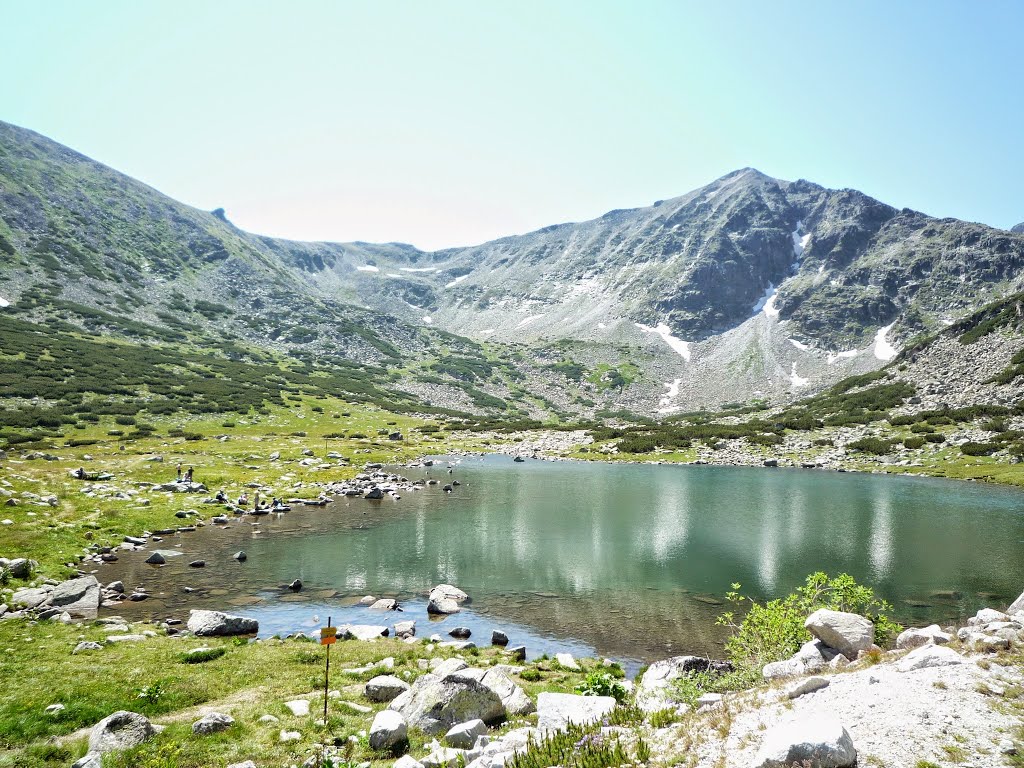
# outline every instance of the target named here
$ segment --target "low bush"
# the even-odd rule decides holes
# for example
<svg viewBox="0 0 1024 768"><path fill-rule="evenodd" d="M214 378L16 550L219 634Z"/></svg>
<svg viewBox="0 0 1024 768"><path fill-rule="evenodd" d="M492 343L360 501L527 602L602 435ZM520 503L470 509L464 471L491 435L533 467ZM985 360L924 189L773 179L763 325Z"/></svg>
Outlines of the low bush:
<svg viewBox="0 0 1024 768"><path fill-rule="evenodd" d="M871 588L857 583L850 575L842 573L832 579L825 572L817 572L807 577L803 586L784 598L761 603L741 594L739 584L734 584L727 598L736 605L749 604L747 615L737 624L735 612L727 612L718 618L718 623L735 630L725 646L729 657L739 673L759 674L765 664L791 657L812 637L804 627L805 618L818 609L828 609L859 614L874 622L876 644L885 647L903 628L888 616L893 606L876 596Z"/></svg>

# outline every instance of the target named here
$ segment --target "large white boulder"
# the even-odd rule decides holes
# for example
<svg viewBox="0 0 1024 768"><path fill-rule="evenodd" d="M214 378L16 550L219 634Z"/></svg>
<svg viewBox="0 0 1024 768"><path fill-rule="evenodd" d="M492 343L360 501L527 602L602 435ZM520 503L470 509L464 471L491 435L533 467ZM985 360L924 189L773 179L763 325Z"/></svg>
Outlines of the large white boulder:
<svg viewBox="0 0 1024 768"><path fill-rule="evenodd" d="M405 719L401 714L392 710L386 709L377 713L372 722L369 734L369 743L371 748L377 750L395 750L408 741L408 727Z"/></svg>
<svg viewBox="0 0 1024 768"><path fill-rule="evenodd" d="M805 627L815 637L828 646L835 649L852 661L857 659L859 652L869 650L874 642L874 626L871 621L857 614L821 609L811 614L805 621Z"/></svg>
<svg viewBox="0 0 1024 768"><path fill-rule="evenodd" d="M961 664L965 661L962 656L952 649L946 646L926 645L912 651L898 662L897 669L902 672L907 672L927 668Z"/></svg>
<svg viewBox="0 0 1024 768"><path fill-rule="evenodd" d="M389 636L390 631L389 627L380 625L369 625L355 624L343 626L340 633L344 639L353 639L367 641Z"/></svg>
<svg viewBox="0 0 1024 768"><path fill-rule="evenodd" d="M216 611L192 609L187 625L188 630L198 636L226 636L255 634L258 630L258 620L227 614Z"/></svg>
<svg viewBox="0 0 1024 768"><path fill-rule="evenodd" d="M810 716L775 726L768 731L753 762L754 768L789 768L793 766L811 765L815 768L845 768L856 765L857 753L849 733L837 719L826 716Z"/></svg>
<svg viewBox="0 0 1024 768"><path fill-rule="evenodd" d="M1000 622L1005 622L1009 621L1011 617L1007 614L990 608L985 608L978 611L976 615L967 621L969 626L983 626L991 623Z"/></svg>
<svg viewBox="0 0 1024 768"><path fill-rule="evenodd" d="M1019 597L1010 605L1006 612L1011 615L1018 613L1024 612L1024 593L1023 591Z"/></svg>
<svg viewBox="0 0 1024 768"><path fill-rule="evenodd" d="M566 730L569 724L585 724L599 721L616 706L616 701L613 697L603 696L587 696L572 694L550 693L544 692L539 694L537 703L538 725L539 729Z"/></svg>
<svg viewBox="0 0 1024 768"><path fill-rule="evenodd" d="M505 717L505 709L498 694L474 677L455 672L441 678L431 673L416 679L409 691L396 698L390 705L390 709L401 713L409 724L429 734L434 734L445 731L458 724L475 719L491 724Z"/></svg>
<svg viewBox="0 0 1024 768"><path fill-rule="evenodd" d="M922 628L910 628L901 633L896 639L896 648L900 650L912 649L930 644L939 645L949 643L952 639L951 635L943 631L937 624Z"/></svg>

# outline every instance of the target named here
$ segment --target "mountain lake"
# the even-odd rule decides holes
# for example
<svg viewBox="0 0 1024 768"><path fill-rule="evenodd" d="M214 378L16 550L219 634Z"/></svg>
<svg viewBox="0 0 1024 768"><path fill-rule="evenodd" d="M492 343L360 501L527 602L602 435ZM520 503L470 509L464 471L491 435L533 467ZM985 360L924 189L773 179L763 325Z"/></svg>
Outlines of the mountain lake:
<svg viewBox="0 0 1024 768"><path fill-rule="evenodd" d="M341 498L324 508L300 507L290 513L232 518L231 523L167 537L139 552L127 552L95 573L103 583L123 579L127 589L145 587L151 598L100 612L135 619L187 619L187 608L211 608L258 618L261 636L314 631L327 622L389 625L414 618L421 638L465 625L477 644L489 644L492 628L507 632L512 645L526 645L530 658L558 651L617 659L634 672L641 663L687 652L721 657L726 631L714 619L730 607L725 596L734 582L758 601L784 596L813 571L848 572L893 604L896 617L907 625L962 623L981 606L1005 607L1024 587L1024 493L1016 489L926 478L789 469L624 464L528 460L520 464L505 456L440 459L432 468L395 468L408 479L433 478L442 482L396 499ZM439 582L457 585L472 597L459 614L431 619L426 612L426 591ZM357 601L364 595L398 598L405 612L371 611ZM167 565L156 567L142 562L153 549L167 555ZM440 488L452 478L462 483L449 494ZM285 588L295 578L304 583L298 594ZM248 554L246 563L231 559L238 549ZM206 560L206 568L188 567L196 558ZM201 508L211 518L217 507Z"/></svg>

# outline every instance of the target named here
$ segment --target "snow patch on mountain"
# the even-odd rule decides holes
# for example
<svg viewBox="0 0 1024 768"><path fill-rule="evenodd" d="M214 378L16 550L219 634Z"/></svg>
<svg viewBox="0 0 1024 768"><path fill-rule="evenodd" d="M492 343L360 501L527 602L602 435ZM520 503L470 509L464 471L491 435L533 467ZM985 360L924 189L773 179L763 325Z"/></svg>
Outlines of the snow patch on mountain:
<svg viewBox="0 0 1024 768"><path fill-rule="evenodd" d="M841 352L828 354L827 364L831 365L841 358L851 358L856 356L860 352L857 350L850 350Z"/></svg>
<svg viewBox="0 0 1024 768"><path fill-rule="evenodd" d="M446 289L457 285L467 279L468 279L469 275L468 274L457 277L453 280L445 285Z"/></svg>
<svg viewBox="0 0 1024 768"><path fill-rule="evenodd" d="M797 363L793 361L791 370L790 379L791 385L794 387L801 387L805 386L809 383L809 379L800 377L797 372Z"/></svg>
<svg viewBox="0 0 1024 768"><path fill-rule="evenodd" d="M660 397L657 413L664 414L678 410L678 408L671 405L673 400L678 396L682 379L676 377L672 382L663 384L668 391Z"/></svg>
<svg viewBox="0 0 1024 768"><path fill-rule="evenodd" d="M379 268L373 265L360 265L356 266L356 270L362 272L376 273L380 271Z"/></svg>
<svg viewBox="0 0 1024 768"><path fill-rule="evenodd" d="M4 298L0 296L0 308L5 308L10 306L10 302Z"/></svg>
<svg viewBox="0 0 1024 768"><path fill-rule="evenodd" d="M690 346L689 342L684 341L672 335L671 330L666 324L662 323L655 327L647 326L639 323L635 323L636 327L645 333L654 333L660 336L673 350L687 361L689 361L691 356Z"/></svg>
<svg viewBox="0 0 1024 768"><path fill-rule="evenodd" d="M875 337L874 348L874 354L877 359L884 361L892 360L899 352L886 340L887 333L894 327L895 323L889 325L881 328L877 333Z"/></svg>

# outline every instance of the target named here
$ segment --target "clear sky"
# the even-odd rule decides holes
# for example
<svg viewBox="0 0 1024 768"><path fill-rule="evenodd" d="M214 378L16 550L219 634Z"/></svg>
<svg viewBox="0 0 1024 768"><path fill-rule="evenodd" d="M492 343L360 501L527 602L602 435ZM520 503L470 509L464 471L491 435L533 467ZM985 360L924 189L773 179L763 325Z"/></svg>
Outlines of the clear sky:
<svg viewBox="0 0 1024 768"><path fill-rule="evenodd" d="M739 167L752 166L774 176L859 189L892 204L1006 227L1024 220L1024 1L697 1L518 0L505 2L288 0L149 0L0 0L0 118L44 134L204 210L223 206L235 224L258 233L304 239L403 241L425 248L470 244L685 193Z"/></svg>

